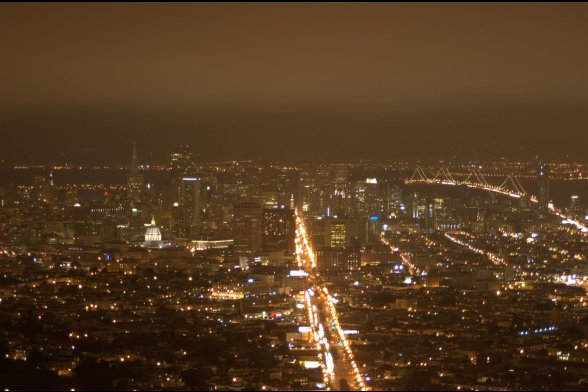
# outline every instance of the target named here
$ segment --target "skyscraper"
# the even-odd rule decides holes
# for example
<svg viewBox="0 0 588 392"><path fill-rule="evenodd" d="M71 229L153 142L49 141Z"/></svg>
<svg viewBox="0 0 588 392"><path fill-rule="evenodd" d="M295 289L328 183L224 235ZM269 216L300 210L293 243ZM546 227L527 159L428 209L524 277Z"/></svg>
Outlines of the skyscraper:
<svg viewBox="0 0 588 392"><path fill-rule="evenodd" d="M251 256L262 250L262 209L260 205L256 203L241 203L234 206L234 222L233 226L234 246L234 251L237 256Z"/></svg>
<svg viewBox="0 0 588 392"><path fill-rule="evenodd" d="M432 199L428 199L427 202L426 206L425 221L425 226L426 232L431 233L434 231L435 227L435 207L434 203Z"/></svg>
<svg viewBox="0 0 588 392"><path fill-rule="evenodd" d="M385 180L380 183L380 193L381 191L383 201L382 210L385 215L390 215L392 212L397 213L400 208L402 197L402 192L399 186L393 184L389 181Z"/></svg>
<svg viewBox="0 0 588 392"><path fill-rule="evenodd" d="M191 174L193 167L193 160L192 153L188 145L179 145L171 155L171 168L174 174L180 176Z"/></svg>
<svg viewBox="0 0 588 392"><path fill-rule="evenodd" d="M277 209L264 209L262 219L262 245L264 251L283 251L294 252L294 243L295 221L294 210L283 208Z"/></svg>
<svg viewBox="0 0 588 392"><path fill-rule="evenodd" d="M141 194L144 182L144 176L139 170L138 158L136 149L136 145L137 144L133 143L133 147L131 164L130 169L127 180L127 183L129 199L132 205L137 205L141 200Z"/></svg>
<svg viewBox="0 0 588 392"><path fill-rule="evenodd" d="M570 200L570 204L568 209L569 213L573 215L578 214L579 216L582 212L582 208L580 202L579 196L577 195L571 195Z"/></svg>
<svg viewBox="0 0 588 392"><path fill-rule="evenodd" d="M540 162L538 169L538 198L539 208L541 211L545 211L548 209L549 197L549 170L548 165L544 162Z"/></svg>
<svg viewBox="0 0 588 392"><path fill-rule="evenodd" d="M329 247L339 248L343 248L349 245L349 222L344 219L335 219L331 218L325 220L326 226L327 227L326 232L328 238L327 242Z"/></svg>
<svg viewBox="0 0 588 392"><path fill-rule="evenodd" d="M194 235L199 231L201 222L201 211L200 194L201 190L200 179L196 177L183 177L180 184L180 206L182 211L183 223L185 228L185 232L190 235Z"/></svg>
<svg viewBox="0 0 588 392"><path fill-rule="evenodd" d="M417 193L412 193L414 194L411 194L410 202L411 206L411 214L412 218L418 219L419 218L418 205L418 197Z"/></svg>

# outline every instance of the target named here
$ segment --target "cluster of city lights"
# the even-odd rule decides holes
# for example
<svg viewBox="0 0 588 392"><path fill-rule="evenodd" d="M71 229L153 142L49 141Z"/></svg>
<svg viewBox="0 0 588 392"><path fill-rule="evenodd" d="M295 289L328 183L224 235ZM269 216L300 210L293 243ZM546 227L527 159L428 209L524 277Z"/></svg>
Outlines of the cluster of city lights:
<svg viewBox="0 0 588 392"><path fill-rule="evenodd" d="M588 228L587 226L580 223L579 221L566 216L558 209L553 208L553 210L554 214L561 218L562 218L562 224L569 224L574 226L583 233L588 233Z"/></svg>
<svg viewBox="0 0 588 392"><path fill-rule="evenodd" d="M485 251L457 238L453 235L465 235L469 236L469 233L463 232L448 232L444 234L446 238L453 242L459 245L467 248L471 251L478 254L487 256L486 257L496 265L502 265L506 264L505 260L501 257L491 252Z"/></svg>
<svg viewBox="0 0 588 392"><path fill-rule="evenodd" d="M411 275L418 274L420 273L419 269L415 266L415 264L410 261L410 254L401 252L400 255L401 260L403 264L407 269ZM392 253L399 251L399 248L391 244L389 240L388 240L383 236L381 236L380 239L383 244L389 247Z"/></svg>
<svg viewBox="0 0 588 392"><path fill-rule="evenodd" d="M346 336L345 331L341 327L339 323L338 316L336 310L335 305L338 301L330 295L327 288L323 288L323 294L327 299L327 305L330 313L331 323L331 327L337 332L337 336L340 343L344 349L350 362L353 372L355 380L359 386L361 390L365 390L365 384L355 361L354 356Z"/></svg>
<svg viewBox="0 0 588 392"><path fill-rule="evenodd" d="M298 266L303 269L310 270L309 273L316 269L316 257L308 239L308 236L304 222L295 209L296 223L296 234L295 238L296 254L296 258Z"/></svg>
<svg viewBox="0 0 588 392"><path fill-rule="evenodd" d="M327 288L321 286L319 282L314 281L315 272L317 267L315 254L310 243L304 222L297 210L295 210L296 220L296 257L299 268L307 272L307 283L308 287L305 292L305 305L310 326L312 339L319 353L318 355L326 390L330 390L336 380L335 375L336 361L333 357L332 350L338 350L338 345L343 349L342 353L346 356L348 364L351 368L349 374L353 374L353 378L359 390L366 390L366 386L355 360L348 340L340 324L335 306L338 301L335 297L331 296ZM337 341L337 346L329 342L329 337ZM319 312L317 304L321 305L325 312ZM348 365L337 360L339 366ZM325 320L321 321L321 313Z"/></svg>
<svg viewBox="0 0 588 392"><path fill-rule="evenodd" d="M534 334L541 333L546 333L555 331L557 328L554 326L550 326L542 328L537 328L533 330L527 330L521 331L520 330L519 335L524 336L528 335L530 333L536 333Z"/></svg>
<svg viewBox="0 0 588 392"><path fill-rule="evenodd" d="M527 195L526 191L522 188L517 178L509 175L505 181L499 186L489 184L482 176L478 176L475 172L473 173L478 182L473 182L469 180L472 173L465 180L461 181L455 180L447 170L442 168L433 179L428 178L422 169L417 168L410 179L405 181L406 184L420 183L435 184L458 186L463 185L469 187L498 193L515 198L519 198ZM565 215L550 202L547 208L562 219L562 224L569 224L574 226L583 233L588 233L588 227L576 220ZM505 186L509 180L516 190L514 192L510 190ZM538 203L538 198L532 194L529 199L534 203ZM440 173L445 178L438 178Z"/></svg>
<svg viewBox="0 0 588 392"><path fill-rule="evenodd" d="M318 317L316 305L312 304L312 298L315 294L314 289L310 288L305 291L305 300L308 313L308 319L310 324L312 340L313 340L319 353L318 355L323 375L323 380L327 390L330 390L329 383L334 377L334 365L330 351L330 347L328 342L324 336L324 328Z"/></svg>

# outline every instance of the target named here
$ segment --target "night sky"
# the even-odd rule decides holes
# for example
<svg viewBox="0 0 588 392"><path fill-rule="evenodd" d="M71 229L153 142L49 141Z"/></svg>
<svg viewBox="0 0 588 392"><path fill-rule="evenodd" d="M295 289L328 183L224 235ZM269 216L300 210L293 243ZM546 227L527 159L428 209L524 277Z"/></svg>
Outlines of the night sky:
<svg viewBox="0 0 588 392"><path fill-rule="evenodd" d="M588 149L588 4L233 4L0 4L0 133L2 137L2 159L16 161L54 159L125 160L130 157L130 143L136 140L141 157L162 159L179 143L189 143L203 159L246 158L350 160L364 158L389 159L483 153L490 156L522 151L563 158L567 155L585 160Z"/></svg>

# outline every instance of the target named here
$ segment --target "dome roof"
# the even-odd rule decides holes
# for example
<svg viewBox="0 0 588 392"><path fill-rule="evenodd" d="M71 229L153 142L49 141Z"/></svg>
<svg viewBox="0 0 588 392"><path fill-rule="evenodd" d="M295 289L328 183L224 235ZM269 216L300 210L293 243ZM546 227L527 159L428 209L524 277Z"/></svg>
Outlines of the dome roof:
<svg viewBox="0 0 588 392"><path fill-rule="evenodd" d="M153 218L150 226L148 226L146 231L145 234L145 242L157 242L161 241L162 236L159 227L157 227L154 218Z"/></svg>

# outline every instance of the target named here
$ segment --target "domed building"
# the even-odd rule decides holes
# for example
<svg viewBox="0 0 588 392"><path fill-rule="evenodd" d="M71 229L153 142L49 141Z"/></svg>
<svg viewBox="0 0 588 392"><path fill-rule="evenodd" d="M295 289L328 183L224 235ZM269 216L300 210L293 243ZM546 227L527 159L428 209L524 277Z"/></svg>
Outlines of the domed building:
<svg viewBox="0 0 588 392"><path fill-rule="evenodd" d="M144 239L145 245L152 246L157 246L161 245L162 236L159 228L156 224L154 217L153 217L150 225L146 224L147 228L146 230Z"/></svg>

